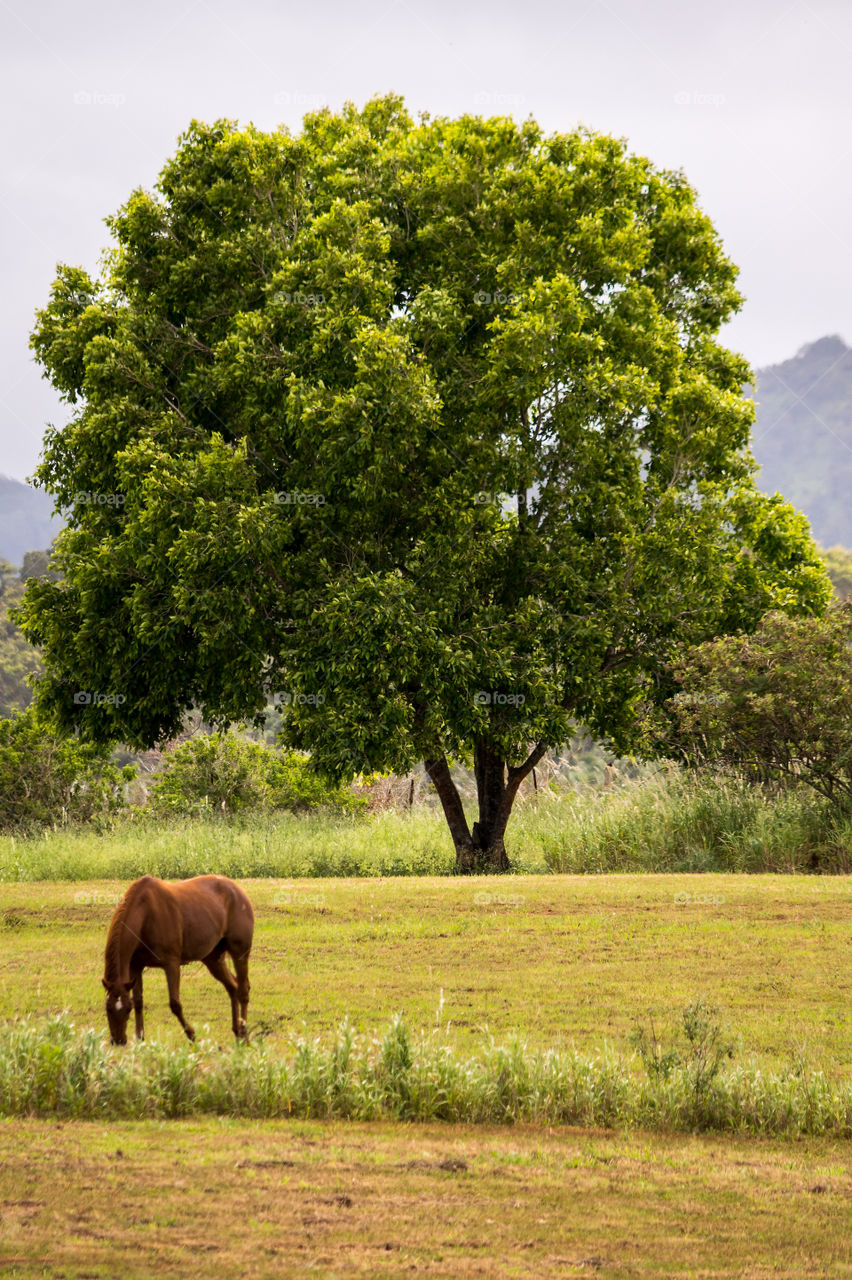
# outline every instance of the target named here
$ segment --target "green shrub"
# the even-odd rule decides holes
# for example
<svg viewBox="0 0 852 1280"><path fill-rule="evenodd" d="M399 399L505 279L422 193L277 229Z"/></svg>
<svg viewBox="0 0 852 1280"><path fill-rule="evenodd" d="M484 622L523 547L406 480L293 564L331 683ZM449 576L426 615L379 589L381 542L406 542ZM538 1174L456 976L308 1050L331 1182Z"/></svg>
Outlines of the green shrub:
<svg viewBox="0 0 852 1280"><path fill-rule="evenodd" d="M161 770L155 776L149 792L149 808L156 815L193 815L211 811L231 814L246 810L273 809L298 810L322 806L345 810L357 808L360 801L348 789L330 784L310 769L308 757L300 754L286 754L268 746L229 733L196 736L169 753Z"/></svg>
<svg viewBox="0 0 852 1280"><path fill-rule="evenodd" d="M672 668L680 689L655 722L653 712L647 724L650 740L668 755L676 755L694 768L719 767L736 770L752 780L810 787L846 811L852 811L852 742L848 728L852 719L852 603L845 603L817 617L790 617L780 612L769 613L754 634L721 637L683 652Z"/></svg>
<svg viewBox="0 0 852 1280"><path fill-rule="evenodd" d="M115 814L124 804L123 783L136 775L133 766L120 768L110 763L108 750L82 743L75 738L60 737L38 721L33 711L29 710L10 719L0 720L0 830L19 831L62 824L91 822Z"/></svg>

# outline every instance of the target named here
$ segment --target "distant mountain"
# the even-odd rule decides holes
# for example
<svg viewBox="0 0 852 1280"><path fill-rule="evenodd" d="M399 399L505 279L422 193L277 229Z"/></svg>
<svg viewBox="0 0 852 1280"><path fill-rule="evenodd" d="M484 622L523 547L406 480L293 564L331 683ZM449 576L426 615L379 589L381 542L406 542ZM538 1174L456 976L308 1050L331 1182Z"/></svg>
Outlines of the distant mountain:
<svg viewBox="0 0 852 1280"><path fill-rule="evenodd" d="M47 549L62 526L62 521L52 515L53 499L43 492L6 476L0 475L0 557L19 567L26 551Z"/></svg>
<svg viewBox="0 0 852 1280"><path fill-rule="evenodd" d="M852 349L836 334L806 345L790 360L756 371L757 418L752 449L761 469L758 479L759 488L770 493L778 491L808 516L815 538L825 547L841 545L852 549Z"/></svg>

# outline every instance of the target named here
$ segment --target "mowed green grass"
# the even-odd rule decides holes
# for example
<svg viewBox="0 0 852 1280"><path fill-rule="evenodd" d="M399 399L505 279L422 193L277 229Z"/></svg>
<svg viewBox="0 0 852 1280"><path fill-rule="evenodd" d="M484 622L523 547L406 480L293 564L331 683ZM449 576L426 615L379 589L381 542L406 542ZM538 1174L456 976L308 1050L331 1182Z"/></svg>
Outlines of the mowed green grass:
<svg viewBox="0 0 852 1280"><path fill-rule="evenodd" d="M708 875L571 876L242 881L256 908L256 931L251 963L250 1025L283 1042L295 1034L323 1035L348 1017L360 1032L380 1029L400 1010L412 1031L440 1027L458 1047L473 1048L488 1034L499 1041L517 1033L532 1047L572 1047L588 1053L607 1045L628 1053L631 1030L640 1022L666 1034L688 1002L700 994L716 1007L737 1041L737 1057L776 1066L801 1058L836 1077L852 1066L852 877ZM101 981L104 941L116 898L125 882L0 884L0 1018L67 1011L76 1026L105 1026ZM182 1004L198 1033L230 1041L230 1007L224 992L199 963L183 968ZM147 970L145 980L147 1038L178 1044L183 1035L168 1009L163 974Z"/></svg>
<svg viewBox="0 0 852 1280"><path fill-rule="evenodd" d="M852 1265L848 1217L852 1185L848 1143L818 1139L795 1143L710 1136L624 1134L555 1128L288 1122L255 1122L223 1120L65 1124L0 1120L0 1275L79 1278L203 1276L247 1277L342 1276L522 1277L537 1280L543 1276L652 1277L688 1276L756 1280L849 1276Z"/></svg>

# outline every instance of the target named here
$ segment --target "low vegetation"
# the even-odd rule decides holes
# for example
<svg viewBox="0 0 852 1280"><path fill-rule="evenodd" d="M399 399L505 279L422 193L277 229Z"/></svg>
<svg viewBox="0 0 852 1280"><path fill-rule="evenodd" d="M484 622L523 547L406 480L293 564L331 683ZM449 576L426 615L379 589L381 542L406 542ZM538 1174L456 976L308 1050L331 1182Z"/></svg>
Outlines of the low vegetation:
<svg viewBox="0 0 852 1280"><path fill-rule="evenodd" d="M8 719L0 719L0 830L36 830L58 823L65 825L89 825L93 832L117 813L124 805L123 785L133 773L130 767L119 768L109 760L109 750L52 731L28 711Z"/></svg>
<svg viewBox="0 0 852 1280"><path fill-rule="evenodd" d="M852 749L849 732L852 715L852 604L836 605L820 617L789 617L779 612L768 614L752 635L725 636L684 651L673 667L681 690L668 704L669 716L659 713L657 746L699 768L711 764L735 769L754 781L805 784L848 811L852 810Z"/></svg>
<svg viewBox="0 0 852 1280"><path fill-rule="evenodd" d="M513 870L520 873L695 872L843 872L852 868L852 818L804 788L782 790L751 785L733 775L691 776L671 768L602 791L594 789L530 791L516 810L510 830ZM0 881L131 879L147 872L174 879L212 871L237 877L298 877L453 874L454 853L446 826L434 805L427 803L368 812L343 805L302 811L242 809L230 817L202 807L195 815L155 819L141 811L106 828L63 826L22 835L0 835Z"/></svg>
<svg viewBox="0 0 852 1280"><path fill-rule="evenodd" d="M309 768L309 757L304 753L278 751L267 745L226 732L194 736L168 753L153 779L148 797L149 812L154 816L168 816L284 809L294 811L323 807L344 812L357 810L366 802L346 786L330 784Z"/></svg>
<svg viewBox="0 0 852 1280"><path fill-rule="evenodd" d="M723 1070L716 1054L719 1029L706 1019L698 1037L688 1030L702 1016L700 1003L684 1010L685 1048L660 1070L660 1059L642 1057L648 1073L637 1075L636 1063L609 1052L590 1058L573 1051L529 1050L521 1040L487 1044L475 1055L461 1056L439 1035L413 1037L401 1017L393 1020L384 1034L360 1038L346 1022L329 1041L301 1038L285 1056L260 1043L224 1052L213 1043L172 1047L141 1043L119 1053L107 1047L103 1031L76 1032L65 1020L13 1023L0 1030L0 1115L114 1119L171 1118L209 1114L266 1118L308 1118L504 1124L521 1122L680 1131L712 1130L774 1135L852 1137L852 1081L840 1084L795 1063L779 1073L766 1072L754 1065Z"/></svg>

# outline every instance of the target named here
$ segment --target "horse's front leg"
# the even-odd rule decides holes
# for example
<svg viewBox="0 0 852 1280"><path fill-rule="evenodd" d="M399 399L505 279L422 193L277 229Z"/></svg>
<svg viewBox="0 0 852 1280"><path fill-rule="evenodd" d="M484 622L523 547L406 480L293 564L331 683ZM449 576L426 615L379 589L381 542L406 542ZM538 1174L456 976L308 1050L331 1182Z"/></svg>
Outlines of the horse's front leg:
<svg viewBox="0 0 852 1280"><path fill-rule="evenodd" d="M141 969L133 980L132 991L133 1006L135 1018L135 1030L137 1040L144 1040L143 998L142 975Z"/></svg>
<svg viewBox="0 0 852 1280"><path fill-rule="evenodd" d="M187 1036L191 1041L195 1039L195 1033L193 1029L185 1020L179 996L180 986L180 965L176 961L165 966L165 970L168 989L170 1009L181 1024Z"/></svg>

